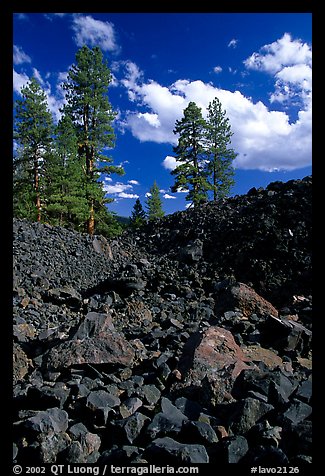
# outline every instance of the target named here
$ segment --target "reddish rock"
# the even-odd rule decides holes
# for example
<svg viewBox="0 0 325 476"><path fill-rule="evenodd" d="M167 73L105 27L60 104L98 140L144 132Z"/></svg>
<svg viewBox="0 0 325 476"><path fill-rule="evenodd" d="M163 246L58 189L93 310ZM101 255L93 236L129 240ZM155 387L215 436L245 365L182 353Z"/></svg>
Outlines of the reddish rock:
<svg viewBox="0 0 325 476"><path fill-rule="evenodd" d="M262 362L270 369L280 368L284 368L284 364L280 356L279 356L273 351L269 349L266 349L257 345L253 345L242 348L244 355L252 361L257 363Z"/></svg>
<svg viewBox="0 0 325 476"><path fill-rule="evenodd" d="M32 362L27 356L20 346L19 344L15 343L13 345L13 382L15 385L18 381L22 380L29 370L29 368L33 366Z"/></svg>
<svg viewBox="0 0 325 476"><path fill-rule="evenodd" d="M243 352L241 348L237 345L231 332L221 327L212 326L202 334L196 333L191 336L185 345L183 353L179 363L179 370L182 374L183 380L181 384L174 384L178 388L195 388L198 393L199 400L203 403L220 403L229 399L231 387L235 379L244 369L251 368L247 363L251 361Z"/></svg>
<svg viewBox="0 0 325 476"><path fill-rule="evenodd" d="M242 312L243 316L248 317L254 313L260 316L266 316L271 315L277 317L278 313L277 309L269 302L259 295L254 289L243 283L238 282L234 285L224 288L221 292L217 305L217 312L223 312L234 309L234 307L238 308Z"/></svg>
<svg viewBox="0 0 325 476"><path fill-rule="evenodd" d="M115 332L99 338L94 338L86 339L82 341L76 340L67 341L50 350L46 360L47 368L58 369L87 363L92 364L118 364L122 366L127 366L132 364L134 356L134 351L122 335Z"/></svg>
<svg viewBox="0 0 325 476"><path fill-rule="evenodd" d="M63 342L50 350L46 358L46 362L47 368L58 369L87 363L92 364L117 364L123 366L128 366L132 364L135 356L134 350L121 333L116 332L110 315L102 314L92 312L88 314L76 333L73 339Z"/></svg>

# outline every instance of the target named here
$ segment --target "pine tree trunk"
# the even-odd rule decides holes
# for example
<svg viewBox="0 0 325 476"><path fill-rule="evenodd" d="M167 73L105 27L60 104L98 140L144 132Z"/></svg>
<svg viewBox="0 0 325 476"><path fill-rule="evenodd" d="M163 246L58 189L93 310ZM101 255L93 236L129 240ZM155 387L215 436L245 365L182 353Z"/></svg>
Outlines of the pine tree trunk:
<svg viewBox="0 0 325 476"><path fill-rule="evenodd" d="M90 207L90 214L89 218L87 222L87 232L89 235L93 235L94 234L95 224L94 209L93 202L91 202Z"/></svg>
<svg viewBox="0 0 325 476"><path fill-rule="evenodd" d="M39 186L39 182L38 165L38 161L37 156L35 156L34 163L34 184L36 196L36 201L37 217L37 221L40 222L41 220L41 204Z"/></svg>
<svg viewBox="0 0 325 476"><path fill-rule="evenodd" d="M216 187L217 183L217 179L216 174L217 176L216 167L216 162L214 162L213 175L213 180L214 190L213 188L214 201L217 201L217 189Z"/></svg>

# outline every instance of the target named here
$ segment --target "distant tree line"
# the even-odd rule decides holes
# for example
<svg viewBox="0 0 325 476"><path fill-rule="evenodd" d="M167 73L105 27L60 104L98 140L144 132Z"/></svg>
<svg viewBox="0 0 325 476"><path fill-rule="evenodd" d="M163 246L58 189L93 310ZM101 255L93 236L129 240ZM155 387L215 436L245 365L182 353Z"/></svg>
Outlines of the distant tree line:
<svg viewBox="0 0 325 476"><path fill-rule="evenodd" d="M13 208L14 216L31 220L68 227L91 234L100 233L110 236L119 234L123 227L106 205L114 200L107 197L101 181L105 175L115 174L124 175L124 168L112 164L112 159L102 152L115 146L115 138L112 123L116 115L108 99L107 92L112 79L107 63L100 48L83 46L76 54L76 63L71 66L63 86L67 98L58 124L54 124L45 93L37 79L33 77L21 91L22 99L15 101L14 116ZM187 191L186 199L195 207L212 197L216 200L227 195L234 182L232 162L236 155L233 149L229 147L232 134L228 120L219 100L215 98L207 109L207 119L203 118L201 110L193 101L189 103L181 120L176 121L174 133L178 135L178 145L173 148L178 166L171 172L176 180L171 188L172 192ZM155 181L147 195L145 212L138 197L130 216L130 226L137 227L148 221L153 221L164 216L158 185Z"/></svg>
<svg viewBox="0 0 325 476"><path fill-rule="evenodd" d="M153 221L162 218L165 214L162 207L162 202L160 196L160 191L156 181L154 183L150 189L147 195L146 204L146 212L144 209L139 198L137 198L132 211L130 219L130 226L133 228L138 228L144 224L148 221Z"/></svg>

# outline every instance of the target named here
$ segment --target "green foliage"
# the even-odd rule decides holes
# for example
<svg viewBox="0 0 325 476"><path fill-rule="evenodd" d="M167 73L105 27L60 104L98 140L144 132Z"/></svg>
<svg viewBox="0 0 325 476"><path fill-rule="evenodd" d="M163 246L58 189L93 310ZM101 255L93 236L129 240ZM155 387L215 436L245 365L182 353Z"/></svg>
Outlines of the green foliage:
<svg viewBox="0 0 325 476"><path fill-rule="evenodd" d="M223 111L221 103L217 97L208 105L208 112L206 126L205 144L207 152L207 161L206 171L209 178L209 182L212 187L214 200L220 199L226 197L229 193L230 189L234 184L234 171L232 162L237 155L233 149L229 147L233 133L231 131L229 120L226 116L226 111Z"/></svg>
<svg viewBox="0 0 325 476"><path fill-rule="evenodd" d="M133 228L138 228L145 224L146 222L146 214L139 198L137 198L132 211L131 214L129 225Z"/></svg>
<svg viewBox="0 0 325 476"><path fill-rule="evenodd" d="M115 137L112 125L115 115L107 96L108 87L111 81L111 75L106 61L99 47L90 48L84 46L76 53L76 64L72 65L69 71L67 80L63 87L66 91L67 104L65 108L66 114L70 116L76 131L79 159L84 165L84 171L86 176L85 185L85 193L88 204L87 230L91 235L95 230L95 217L103 213L102 207L104 203L109 203L110 199L105 199L105 194L102 185L99 181L101 174L107 174L116 173L120 175L124 174L123 168L112 165L112 159L103 154L102 150L114 147ZM110 220L107 215L106 220Z"/></svg>
<svg viewBox="0 0 325 476"><path fill-rule="evenodd" d="M107 198L100 179L103 175L115 173L123 176L124 168L113 165L110 157L102 153L115 145L115 137L112 125L115 115L109 102L107 92L111 79L111 75L101 50L97 46L91 49L84 45L76 54L76 63L70 68L67 80L64 86L67 102L61 111L62 117L55 129L47 106L46 95L34 77L21 91L23 99L15 102L15 113L14 136L17 145L14 157L14 167L13 182L14 198L13 203L15 216L73 228L79 231L97 232L111 237L121 233L122 227L114 215L108 211L107 204L114 200Z"/></svg>
<svg viewBox="0 0 325 476"><path fill-rule="evenodd" d="M208 200L209 192L213 191L213 199L217 200L228 195L233 182L234 170L231 164L237 154L229 146L232 134L226 112L222 110L220 101L216 97L208 106L207 120L203 118L201 110L194 102L190 102L184 113L183 118L177 121L173 132L179 135L177 146L173 148L178 165L171 173L175 178L175 182L171 189L175 193L180 189L189 190L185 200L191 201L195 207Z"/></svg>
<svg viewBox="0 0 325 476"><path fill-rule="evenodd" d="M39 83L34 77L21 89L22 99L15 102L14 113L14 139L16 142L16 150L13 165L13 189L14 193L13 208L13 212L17 216L40 221L42 216L44 203L44 170L46 166L47 157L51 148L53 127L52 117L47 106L46 96Z"/></svg>
<svg viewBox="0 0 325 476"><path fill-rule="evenodd" d="M179 189L189 189L186 199L190 201L196 206L202 202L207 200L207 192L210 188L204 167L206 157L205 155L204 140L206 129L206 123L202 116L201 109L194 102L190 102L188 106L184 111L184 115L182 119L176 121L176 125L173 133L179 134L178 145L172 149L176 155L176 160L179 164L171 173L176 176L175 183L171 189L174 193Z"/></svg>
<svg viewBox="0 0 325 476"><path fill-rule="evenodd" d="M159 188L155 180L154 183L152 187L151 187L149 191L150 195L148 196L146 201L147 215L148 220L151 221L162 218L165 214L162 208L162 202L160 196Z"/></svg>
<svg viewBox="0 0 325 476"><path fill-rule="evenodd" d="M56 128L56 134L55 147L49 156L45 175L46 181L47 202L46 211L47 221L54 225L73 227L77 230L84 231L88 216L88 205L85 192L86 188L86 175L78 156L78 151L76 131L71 119L69 115L63 115Z"/></svg>

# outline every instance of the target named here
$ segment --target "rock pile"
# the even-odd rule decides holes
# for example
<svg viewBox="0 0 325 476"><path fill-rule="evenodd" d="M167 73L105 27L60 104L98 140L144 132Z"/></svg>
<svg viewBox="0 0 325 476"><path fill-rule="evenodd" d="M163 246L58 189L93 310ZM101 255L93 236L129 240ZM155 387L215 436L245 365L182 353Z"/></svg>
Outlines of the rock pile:
<svg viewBox="0 0 325 476"><path fill-rule="evenodd" d="M176 213L109 242L101 236L91 237L56 227L14 219L13 389L14 413L14 461L18 463L150 463L179 464L202 463L237 463L281 465L311 462L312 366L311 344L312 332L311 259L311 176L301 180L271 183L266 189L252 189L246 195L229 198L218 204L210 203L197 210Z"/></svg>

